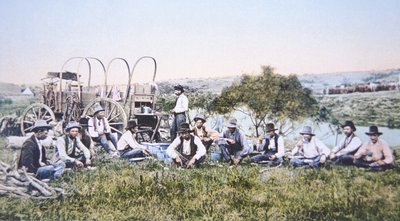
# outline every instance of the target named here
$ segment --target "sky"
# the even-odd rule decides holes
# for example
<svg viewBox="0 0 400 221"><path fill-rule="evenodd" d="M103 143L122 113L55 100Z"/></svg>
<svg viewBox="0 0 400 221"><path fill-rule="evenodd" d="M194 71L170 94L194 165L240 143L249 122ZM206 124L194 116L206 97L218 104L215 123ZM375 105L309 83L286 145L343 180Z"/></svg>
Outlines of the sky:
<svg viewBox="0 0 400 221"><path fill-rule="evenodd" d="M222 0L125 0L0 0L0 81L20 84L27 83L39 83L47 72L66 70L76 72L87 78L89 72L87 64L78 59L65 63L71 57L95 57L100 59L106 68L109 67L108 80L109 84L123 84L128 82L128 70L120 59L108 64L115 57L126 58L131 68L141 56L151 56L157 60L157 81L172 79L220 77L259 73L261 65L272 65L279 74L294 74L381 70L400 67L400 0L232 0L228 1ZM150 59L142 59L136 67L133 76L133 82L151 81L154 65ZM92 68L92 82L96 84L104 81L104 73L99 62L92 59L90 63Z"/></svg>

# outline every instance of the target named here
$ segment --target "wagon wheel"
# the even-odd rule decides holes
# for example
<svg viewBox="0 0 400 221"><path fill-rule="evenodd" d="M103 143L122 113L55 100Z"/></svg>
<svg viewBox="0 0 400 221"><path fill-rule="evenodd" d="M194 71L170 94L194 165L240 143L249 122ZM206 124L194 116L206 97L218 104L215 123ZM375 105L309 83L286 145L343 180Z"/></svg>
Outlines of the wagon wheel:
<svg viewBox="0 0 400 221"><path fill-rule="evenodd" d="M54 114L50 107L46 105L38 103L34 103L25 109L20 122L21 132L24 137L26 133L31 132L32 127L33 129L34 123L38 120L45 120L48 124L52 122L55 123L56 121Z"/></svg>
<svg viewBox="0 0 400 221"><path fill-rule="evenodd" d="M93 116L95 106L99 104L105 109L105 115L108 120L109 124L111 128L112 132L116 132L120 135L122 135L127 125L127 117L125 112L123 108L120 104L113 100L109 98L97 98L89 103L85 108L83 112L82 116Z"/></svg>

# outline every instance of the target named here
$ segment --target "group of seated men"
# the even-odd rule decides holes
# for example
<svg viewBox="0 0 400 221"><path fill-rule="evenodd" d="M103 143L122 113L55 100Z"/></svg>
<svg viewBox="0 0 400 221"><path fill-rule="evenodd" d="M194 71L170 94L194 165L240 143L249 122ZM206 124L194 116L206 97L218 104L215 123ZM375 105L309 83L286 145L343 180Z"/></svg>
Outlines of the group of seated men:
<svg viewBox="0 0 400 221"><path fill-rule="evenodd" d="M104 109L100 106L95 107L93 117L89 119L83 117L79 122L71 121L66 125L64 134L56 139L56 154L51 162L46 156L46 150L42 143L48 136L48 131L53 128L44 120L39 120L35 122L32 128L33 135L28 138L23 144L18 164L19 168L25 167L27 172L36 174L39 179L52 179L59 178L63 173L66 168L78 168L87 167L92 165L92 160L95 154L94 147L94 142L96 142L103 148L105 152L109 153L113 156L120 156L123 158L128 158L140 156L145 156L149 154L145 147L139 144L134 137L138 128L135 121L129 121L125 132L118 141L111 133L111 129L105 116ZM133 147L128 150L127 147ZM112 142L109 145L108 141Z"/></svg>
<svg viewBox="0 0 400 221"><path fill-rule="evenodd" d="M138 143L136 139L138 128L136 121L130 120L125 132L118 141L111 133L110 127L104 115L104 109L99 106L95 108L93 117L89 119L85 118L79 122L71 121L66 125L65 134L57 138L57 148L55 159L51 163L46 157L46 151L40 142L48 137L48 132L52 127L43 120L36 121L32 128L33 135L24 142L18 164L19 168L26 167L27 172L35 173L39 179L54 179L61 176L65 168L79 168L91 165L94 154L94 148L93 141L99 143L105 151L115 156L127 159L149 156L150 154L146 147ZM376 126L371 126L366 134L370 137L370 141L363 144L360 138L355 134L356 128L352 121L347 121L342 126L345 136L339 144L331 150L312 133L312 128L306 125L300 133L302 137L292 150L289 157L291 166L299 166L308 165L312 167L317 167L323 164L329 159L336 164L352 164L362 167L367 167L378 170L392 167L394 163L393 153L389 146L380 138L381 133ZM194 118L195 125L192 129L187 122L181 123L176 137L169 146L166 151L177 167L198 167L204 159L212 143L217 143L221 152L223 159L233 165L237 165L252 151L247 142L244 134L237 127L237 120L233 118L228 121L226 130L221 134L204 126L206 121L203 115L199 114ZM282 163L285 155L285 146L283 137L278 134L274 124L270 123L266 125L266 134L258 148L261 154L251 157L253 163L273 165L278 165ZM114 145L108 145L108 140Z"/></svg>
<svg viewBox="0 0 400 221"><path fill-rule="evenodd" d="M320 140L313 134L311 126L305 126L300 133L302 137L291 151L288 157L290 165L295 167L304 166L318 167L325 164L328 159L334 164L351 165L368 168L378 171L393 167L394 161L394 157L392 151L385 141L378 137L383 134L379 131L377 126L371 126L366 134L369 136L370 140L363 144L360 138L355 134L356 128L352 121L347 121L341 126L345 135L340 143L331 150ZM199 114L194 119L195 123L195 127L191 129L188 123L182 123L178 132L178 136L167 149L167 154L172 158L174 163L178 166L191 167L199 165L203 159L212 142L217 142L224 160L228 162L232 165L238 165L244 157L248 156L251 151L247 143L244 135L237 127L237 120L233 118L228 121L226 130L221 134L204 126L205 121L204 116ZM283 162L285 154L285 146L283 137L278 134L274 124L270 123L266 125L266 132L265 137L257 148L261 154L251 157L251 163L273 165L279 165Z"/></svg>

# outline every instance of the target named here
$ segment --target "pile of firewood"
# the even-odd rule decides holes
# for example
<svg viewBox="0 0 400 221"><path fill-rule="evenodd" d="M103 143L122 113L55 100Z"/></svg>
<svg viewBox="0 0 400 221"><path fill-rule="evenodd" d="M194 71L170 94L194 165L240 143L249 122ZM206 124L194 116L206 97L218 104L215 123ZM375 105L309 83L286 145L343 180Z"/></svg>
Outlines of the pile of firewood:
<svg viewBox="0 0 400 221"><path fill-rule="evenodd" d="M64 190L62 188L50 187L47 183L40 180L33 175L35 174L27 173L25 168L18 169L14 159L14 162L10 165L0 161L0 195L5 195L19 197L49 198L53 198L59 196L60 194L64 194Z"/></svg>

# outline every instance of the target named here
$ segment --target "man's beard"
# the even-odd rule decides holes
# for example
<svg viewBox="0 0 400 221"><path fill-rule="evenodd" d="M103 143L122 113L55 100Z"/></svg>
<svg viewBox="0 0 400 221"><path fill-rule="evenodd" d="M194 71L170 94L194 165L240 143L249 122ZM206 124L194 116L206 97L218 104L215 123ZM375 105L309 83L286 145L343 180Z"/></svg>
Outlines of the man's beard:
<svg viewBox="0 0 400 221"><path fill-rule="evenodd" d="M348 133L345 133L346 137L349 137L354 133L352 132Z"/></svg>

